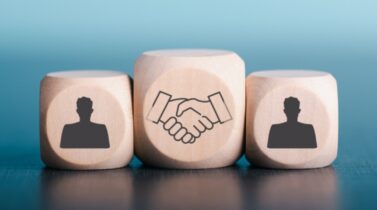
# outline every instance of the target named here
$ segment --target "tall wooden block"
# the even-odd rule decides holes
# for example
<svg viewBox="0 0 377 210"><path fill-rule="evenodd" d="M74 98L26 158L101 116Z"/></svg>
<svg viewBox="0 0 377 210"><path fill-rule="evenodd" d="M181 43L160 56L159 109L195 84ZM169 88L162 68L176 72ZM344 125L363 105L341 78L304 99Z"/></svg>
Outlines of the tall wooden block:
<svg viewBox="0 0 377 210"><path fill-rule="evenodd" d="M138 157L147 164L169 168L211 168L227 166L233 164L242 153L243 139L245 99L244 64L241 58L233 52L218 50L161 50L146 52L137 60L135 68L134 99L135 127L135 151Z"/></svg>
<svg viewBox="0 0 377 210"><path fill-rule="evenodd" d="M336 80L329 73L317 71L304 71L289 70L285 71L263 71L251 73L247 78L246 85L247 94L246 127L246 154L251 163L260 166L273 168L296 169L324 167L332 163L335 159L337 154L338 136L338 101Z"/></svg>
<svg viewBox="0 0 377 210"><path fill-rule="evenodd" d="M51 167L66 169L105 169L122 167L128 164L133 154L133 124L131 94L131 82L129 77L125 74L119 72L109 71L62 71L47 74L41 83L40 96L40 135L41 157L45 164Z"/></svg>

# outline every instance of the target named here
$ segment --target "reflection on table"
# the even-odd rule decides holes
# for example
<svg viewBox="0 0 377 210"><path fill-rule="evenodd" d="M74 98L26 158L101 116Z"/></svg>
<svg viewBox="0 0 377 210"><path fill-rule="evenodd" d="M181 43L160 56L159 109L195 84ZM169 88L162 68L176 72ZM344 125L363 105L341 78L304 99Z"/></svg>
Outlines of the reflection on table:
<svg viewBox="0 0 377 210"><path fill-rule="evenodd" d="M200 170L166 170L141 166L136 168L128 168L100 171L60 171L44 169L41 175L41 205L47 209L186 209L230 209L234 210L255 208L262 209L338 209L337 202L337 177L334 169L330 167L321 169L307 170L270 170L235 166L220 169Z"/></svg>
<svg viewBox="0 0 377 210"><path fill-rule="evenodd" d="M131 169L127 168L121 169L97 171L65 171L43 170L41 177L42 195L42 207L46 209L119 209L130 209L132 206L131 200L133 199L132 194L133 189L132 184L132 176Z"/></svg>
<svg viewBox="0 0 377 210"><path fill-rule="evenodd" d="M242 209L242 196L239 173L236 167L229 168L202 170L171 170L149 169L141 168L136 170L134 175L136 198L136 209L220 209L234 209L232 210Z"/></svg>
<svg viewBox="0 0 377 210"><path fill-rule="evenodd" d="M251 205L261 209L338 209L337 202L337 180L335 170L331 167L308 170L254 170L247 170L245 173L245 177L244 184L246 185L244 195L244 199L248 205Z"/></svg>

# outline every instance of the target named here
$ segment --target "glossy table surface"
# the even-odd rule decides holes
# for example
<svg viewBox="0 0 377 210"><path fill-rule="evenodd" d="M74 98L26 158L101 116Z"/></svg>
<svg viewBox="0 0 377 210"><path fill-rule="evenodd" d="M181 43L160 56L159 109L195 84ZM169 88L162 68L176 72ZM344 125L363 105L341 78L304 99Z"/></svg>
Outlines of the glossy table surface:
<svg viewBox="0 0 377 210"><path fill-rule="evenodd" d="M244 157L233 166L219 169L201 170L170 170L147 167L135 158L129 167L114 170L94 171L65 171L45 168L39 157L38 148L24 148L20 154L14 153L5 153L0 156L0 193L1 209L149 209L288 209L374 209L377 204L377 165L375 152L376 148L373 137L363 139L366 146L346 143L353 138L349 136L340 148L338 158L332 166L320 169L306 170L276 170L256 168L248 164Z"/></svg>

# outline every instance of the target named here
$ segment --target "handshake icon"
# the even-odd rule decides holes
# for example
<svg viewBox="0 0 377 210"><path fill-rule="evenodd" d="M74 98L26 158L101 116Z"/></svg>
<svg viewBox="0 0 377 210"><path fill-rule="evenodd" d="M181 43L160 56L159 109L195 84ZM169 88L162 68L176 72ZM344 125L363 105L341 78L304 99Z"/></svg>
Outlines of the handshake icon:
<svg viewBox="0 0 377 210"><path fill-rule="evenodd" d="M221 92L217 92L208 96L206 100L200 100L196 98L174 98L169 94L163 91L159 91L147 116L148 120L156 124L161 123L164 130L177 141L179 141L185 144L192 144L205 132L212 129L217 124L222 124L233 119L225 102Z"/></svg>

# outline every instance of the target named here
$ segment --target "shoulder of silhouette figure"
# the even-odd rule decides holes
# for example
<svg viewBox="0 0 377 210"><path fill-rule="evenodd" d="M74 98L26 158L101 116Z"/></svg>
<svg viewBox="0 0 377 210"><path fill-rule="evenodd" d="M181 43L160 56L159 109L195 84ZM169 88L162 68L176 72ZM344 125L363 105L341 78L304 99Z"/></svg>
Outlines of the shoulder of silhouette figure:
<svg viewBox="0 0 377 210"><path fill-rule="evenodd" d="M102 128L106 128L106 125L105 124L93 123L92 124L92 125L98 127Z"/></svg>
<svg viewBox="0 0 377 210"><path fill-rule="evenodd" d="M308 124L306 125L308 130L312 131L314 134L314 131L315 133L314 128L312 124Z"/></svg>
<svg viewBox="0 0 377 210"><path fill-rule="evenodd" d="M286 126L286 123L280 123L276 124L272 124L271 129L278 129Z"/></svg>
<svg viewBox="0 0 377 210"><path fill-rule="evenodd" d="M269 139L271 140L270 138L273 138L279 136L280 133L284 130L284 126L281 124L273 124L273 126L272 124L269 132ZM269 144L271 143L273 142L269 142Z"/></svg>
<svg viewBox="0 0 377 210"><path fill-rule="evenodd" d="M70 124L66 124L64 125L64 129L70 129L77 126L79 124L77 123L74 123Z"/></svg>
<svg viewBox="0 0 377 210"><path fill-rule="evenodd" d="M300 123L302 122L298 123L301 124L299 125L308 129L314 129L312 124Z"/></svg>

